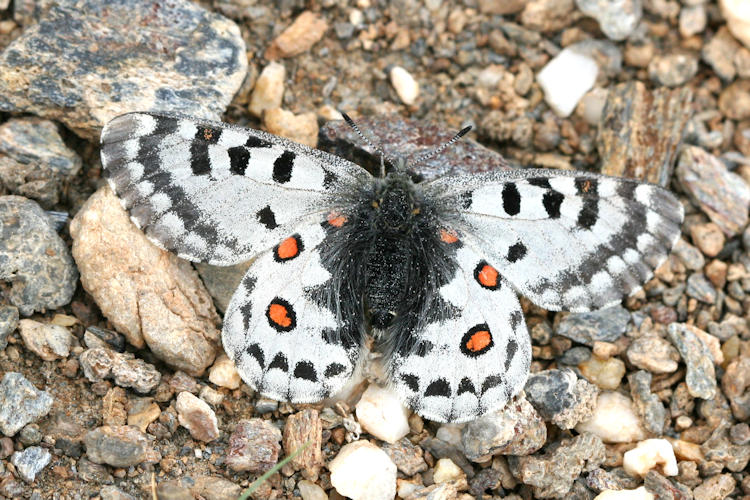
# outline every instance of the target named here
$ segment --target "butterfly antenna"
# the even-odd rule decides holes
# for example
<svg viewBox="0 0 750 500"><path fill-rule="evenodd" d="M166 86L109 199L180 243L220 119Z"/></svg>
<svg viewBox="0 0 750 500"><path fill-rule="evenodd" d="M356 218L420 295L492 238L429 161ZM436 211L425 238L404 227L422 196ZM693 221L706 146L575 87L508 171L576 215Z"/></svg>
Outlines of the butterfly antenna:
<svg viewBox="0 0 750 500"><path fill-rule="evenodd" d="M342 112L341 114L346 122L357 134L362 140L366 144L377 153L381 154L380 155L380 176L385 178L385 166L384 162L385 154L380 146L375 146L373 142L363 133L352 119L347 114Z"/></svg>
<svg viewBox="0 0 750 500"><path fill-rule="evenodd" d="M411 163L411 167L418 165L426 160L435 156L456 142L470 131L472 128L471 126L467 126L461 130L451 139L447 142L438 147L432 151L418 157L417 157L415 161Z"/></svg>

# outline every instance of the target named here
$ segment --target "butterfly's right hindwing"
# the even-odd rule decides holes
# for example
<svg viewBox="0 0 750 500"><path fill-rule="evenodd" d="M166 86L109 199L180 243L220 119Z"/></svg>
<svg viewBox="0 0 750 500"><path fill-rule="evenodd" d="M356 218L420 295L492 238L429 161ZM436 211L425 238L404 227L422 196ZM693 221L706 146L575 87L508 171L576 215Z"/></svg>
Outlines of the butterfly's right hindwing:
<svg viewBox="0 0 750 500"><path fill-rule="evenodd" d="M189 260L221 265L229 265L247 260L287 235L293 227L307 223L314 224L325 210L327 196L370 176L363 169L345 160L260 131L184 117L143 113L131 113L114 118L104 129L101 136L102 160L105 176L138 227L156 244Z"/></svg>

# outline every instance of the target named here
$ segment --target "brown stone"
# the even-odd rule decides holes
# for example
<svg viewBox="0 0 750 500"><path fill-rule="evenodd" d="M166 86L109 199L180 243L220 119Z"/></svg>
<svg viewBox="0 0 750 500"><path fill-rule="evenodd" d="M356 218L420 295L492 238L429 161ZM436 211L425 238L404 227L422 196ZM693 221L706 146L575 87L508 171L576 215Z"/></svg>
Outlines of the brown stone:
<svg viewBox="0 0 750 500"><path fill-rule="evenodd" d="M321 39L328 28L327 22L317 14L310 11L305 11L297 17L294 22L279 35L271 44L266 51L265 58L271 60L296 56L307 51L317 42Z"/></svg>
<svg viewBox="0 0 750 500"><path fill-rule="evenodd" d="M317 479L318 472L323 464L322 445L322 424L317 410L307 409L291 415L287 419L283 432L283 448L289 456L306 445L304 449L284 467L296 471L301 470L305 478L313 481Z"/></svg>
<svg viewBox="0 0 750 500"><path fill-rule="evenodd" d="M643 83L636 81L616 85L611 89L603 111L597 138L597 146L601 159L603 174L632 178L666 186L671 178L677 148L681 140L683 130L690 116L689 110L693 92L686 88L670 90L664 89L649 91Z"/></svg>

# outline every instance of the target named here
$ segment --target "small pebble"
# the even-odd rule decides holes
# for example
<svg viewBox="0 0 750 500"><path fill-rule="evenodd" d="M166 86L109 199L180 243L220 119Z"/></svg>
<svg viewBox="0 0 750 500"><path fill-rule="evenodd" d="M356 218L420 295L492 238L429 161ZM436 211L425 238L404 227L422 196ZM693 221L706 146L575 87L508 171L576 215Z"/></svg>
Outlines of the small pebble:
<svg viewBox="0 0 750 500"><path fill-rule="evenodd" d="M668 332L670 339L678 350L687 367L685 379L690 396L706 399L714 399L717 387L713 358L710 350L689 325L674 323L669 325Z"/></svg>
<svg viewBox="0 0 750 500"><path fill-rule="evenodd" d="M672 344L665 339L655 335L644 335L633 340L626 352L626 356L629 362L638 368L657 374L667 373L671 373L677 370L680 358L679 353Z"/></svg>
<svg viewBox="0 0 750 500"><path fill-rule="evenodd" d="M705 5L699 4L700 5L687 6L683 6L680 12L679 23L679 30L684 39L700 33L704 31L707 23L707 17Z"/></svg>
<svg viewBox="0 0 750 500"><path fill-rule="evenodd" d="M470 422L462 428L461 440L464 453L468 459L477 462L484 462L493 455L528 455L538 450L544 445L547 435L547 430L543 420L534 408L522 394L511 401L502 409Z"/></svg>
<svg viewBox="0 0 750 500"><path fill-rule="evenodd" d="M576 342L591 346L596 341L614 342L625 332L630 321L630 313L620 305L592 312L567 314L560 322L555 332Z"/></svg>
<svg viewBox="0 0 750 500"><path fill-rule="evenodd" d="M23 480L30 483L34 481L38 473L42 471L51 460L51 454L47 449L37 446L32 446L21 451L15 452L11 458L11 462L14 466Z"/></svg>
<svg viewBox="0 0 750 500"><path fill-rule="evenodd" d="M413 476L418 473L427 470L428 466L424 459L424 452L420 447L414 444L408 438L404 438L393 444L383 444L383 449L395 464L400 472L409 477Z"/></svg>
<svg viewBox="0 0 750 500"><path fill-rule="evenodd" d="M218 386L234 390L239 388L242 382L238 372L232 360L230 360L226 354L221 354L214 362L209 372L209 381Z"/></svg>
<svg viewBox="0 0 750 500"><path fill-rule="evenodd" d="M723 15L726 20L728 28L732 35L750 49L750 7L745 0L720 0L719 3Z"/></svg>
<svg viewBox="0 0 750 500"><path fill-rule="evenodd" d="M651 387L652 377L650 373L643 370L639 370L628 375L628 380L630 387L630 393L637 412L640 416L646 430L655 435L661 435L664 429L666 414L666 410L657 396L651 392Z"/></svg>
<svg viewBox="0 0 750 500"><path fill-rule="evenodd" d="M682 53L675 54L657 55L651 61L648 67L649 77L662 85L669 87L678 87L686 83L695 76L698 70L698 58L692 54Z"/></svg>
<svg viewBox="0 0 750 500"><path fill-rule="evenodd" d="M314 483L310 481L306 480L302 480L297 483L297 488L299 489L302 500L329 500L329 497L326 493L321 487Z"/></svg>
<svg viewBox="0 0 750 500"><path fill-rule="evenodd" d="M594 384L601 389L608 390L613 390L618 388L622 379L626 371L625 365L622 360L615 358L611 358L603 360L595 356L593 356L577 366L582 374L589 382Z"/></svg>
<svg viewBox="0 0 750 500"><path fill-rule="evenodd" d="M16 329L19 319L19 312L16 307L8 305L0 305L0 352L7 346L8 342L7 340L9 335Z"/></svg>
<svg viewBox="0 0 750 500"><path fill-rule="evenodd" d="M563 429L572 429L578 422L590 418L596 404L598 392L595 386L583 379L579 379L572 370L546 370L530 375L525 387L526 397L545 421L551 421Z"/></svg>
<svg viewBox="0 0 750 500"><path fill-rule="evenodd" d="M678 474L677 463L672 446L666 439L648 439L638 443L636 447L626 452L623 456L623 466L626 472L633 476L645 476L648 471L654 468L658 468L661 473L668 476L674 476Z"/></svg>
<svg viewBox="0 0 750 500"><path fill-rule="evenodd" d="M727 170L726 166L717 158L697 146L686 146L680 155L676 170L677 176L683 188L710 219L719 226L726 236L731 237L740 233L748 223L748 212L750 208L750 186L738 175Z"/></svg>
<svg viewBox="0 0 750 500"><path fill-rule="evenodd" d="M228 467L237 472L247 471L253 474L260 474L265 472L275 465L278 461L281 448L280 443L282 435L280 430L268 421L261 419L255 418L248 420L240 420L235 427L234 431L229 438L227 455L225 461Z"/></svg>
<svg viewBox="0 0 750 500"><path fill-rule="evenodd" d="M645 487L641 486L633 490L605 490L595 497L594 500L654 500L654 495L647 491Z"/></svg>
<svg viewBox="0 0 750 500"><path fill-rule="evenodd" d="M618 1L600 0L576 0L576 5L583 13L596 19L599 23L600 28L605 35L611 40L619 41L625 39L631 34L638 24L642 15L641 1L637 0L622 0Z"/></svg>
<svg viewBox="0 0 750 500"><path fill-rule="evenodd" d="M280 108L282 104L282 100L284 92L284 85L286 77L286 70L283 64L275 62L270 62L261 72L257 79L251 95L250 103L248 108L251 113L257 117L262 118L264 110L271 109Z"/></svg>
<svg viewBox="0 0 750 500"><path fill-rule="evenodd" d="M19 331L26 347L42 359L46 361L53 361L68 357L73 340L73 336L67 328L58 325L41 323L30 319L24 319L19 322Z"/></svg>
<svg viewBox="0 0 750 500"><path fill-rule="evenodd" d="M291 140L298 143L313 147L317 146L319 128L316 114L313 112L304 113L296 115L289 111L284 110L280 108L271 108L266 110L263 116L263 121L265 128L268 132Z"/></svg>
<svg viewBox="0 0 750 500"><path fill-rule="evenodd" d="M708 478L693 490L694 500L722 500L730 495L734 490L736 482L731 474L720 474Z"/></svg>
<svg viewBox="0 0 750 500"><path fill-rule="evenodd" d="M105 348L96 348L86 350L81 354L79 359L81 367L87 379L92 382L98 382L111 377L118 386L126 388L132 388L137 392L144 394L148 393L158 386L161 379L161 373L153 366L140 359L136 358L129 352L121 353Z"/></svg>
<svg viewBox="0 0 750 500"><path fill-rule="evenodd" d="M618 392L606 391L599 394L596 407L591 418L578 424L575 429L579 432L589 432L599 437L604 443L626 443L643 440L648 436L643 427L631 399Z"/></svg>
<svg viewBox="0 0 750 500"><path fill-rule="evenodd" d="M218 439L219 435L218 422L214 412L207 403L190 393L191 392L181 392L177 395L175 407L178 414L179 423L188 430L193 438L200 441L209 442Z"/></svg>
<svg viewBox="0 0 750 500"><path fill-rule="evenodd" d="M0 431L6 436L13 436L26 425L40 419L48 414L53 404L53 398L48 392L39 390L20 373L6 372L0 384Z"/></svg>
<svg viewBox="0 0 750 500"><path fill-rule="evenodd" d="M697 224L690 226L690 232L693 243L708 257L713 257L717 256L724 246L725 242L725 237L719 226L713 223L706 223L704 224Z"/></svg>
<svg viewBox="0 0 750 500"><path fill-rule="evenodd" d="M311 409L306 409L287 416L282 435L283 448L287 454L293 454L305 446L287 465L287 469L294 471L301 470L304 476L309 478L316 477L324 461L322 450L322 421L317 410Z"/></svg>
<svg viewBox="0 0 750 500"><path fill-rule="evenodd" d="M563 49L560 53L547 63L537 75L537 81L545 93L545 99L549 106L561 117L567 117L572 113L581 98L593 87L599 71L596 61L590 57L568 49Z"/></svg>
<svg viewBox="0 0 750 500"><path fill-rule="evenodd" d="M450 458L440 458L437 462L433 470L433 481L438 484L441 483L459 480L461 478L465 478L465 474L462 469L455 464Z"/></svg>
<svg viewBox="0 0 750 500"><path fill-rule="evenodd" d="M328 28L327 22L318 14L311 11L303 11L295 20L291 25L287 28L275 39L271 43L265 53L265 58L269 60L274 60L280 58L287 58L296 56L308 51L311 47L321 39Z"/></svg>
<svg viewBox="0 0 750 500"><path fill-rule="evenodd" d="M354 500L392 500L396 493L397 468L385 452L368 441L360 440L344 445L328 466L331 483L338 493Z"/></svg>
<svg viewBox="0 0 750 500"><path fill-rule="evenodd" d="M363 430L377 438L392 444L408 434L409 430L408 418L409 412L404 406L401 401L394 393L375 384L370 384L361 397L356 406L356 416Z"/></svg>
<svg viewBox="0 0 750 500"><path fill-rule="evenodd" d="M140 464L145 461L156 462L160 459L159 454L153 450L147 436L136 428L129 426L102 426L87 432L83 439L86 449L86 454L89 460L97 464L104 464L116 467L128 467Z"/></svg>
<svg viewBox="0 0 750 500"><path fill-rule="evenodd" d="M413 105L418 97L420 92L419 85L412 75L405 69L399 66L394 66L390 72L390 81L401 101L408 106Z"/></svg>

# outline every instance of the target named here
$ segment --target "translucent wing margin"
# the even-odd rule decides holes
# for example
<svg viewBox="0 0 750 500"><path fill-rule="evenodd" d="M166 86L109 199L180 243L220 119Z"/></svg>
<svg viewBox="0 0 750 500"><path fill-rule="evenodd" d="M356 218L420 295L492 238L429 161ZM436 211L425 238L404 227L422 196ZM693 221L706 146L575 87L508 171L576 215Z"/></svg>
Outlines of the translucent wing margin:
<svg viewBox="0 0 750 500"><path fill-rule="evenodd" d="M105 126L101 136L101 153L104 175L135 223L154 243L191 261L201 261L217 265L230 265L247 260L280 240L299 224L319 220L321 212L326 210L329 196L354 183L365 181L371 176L358 166L341 158L259 131L216 122L200 121L188 117L145 113L130 113L115 118Z"/></svg>
<svg viewBox="0 0 750 500"><path fill-rule="evenodd" d="M463 228L460 238L483 254L516 289L536 304L550 310L586 311L610 306L638 290L666 258L679 236L683 215L683 207L672 193L657 186L627 179L609 177L590 173L542 170L518 170L484 175L440 179L427 185L435 194L457 207L455 226Z"/></svg>

